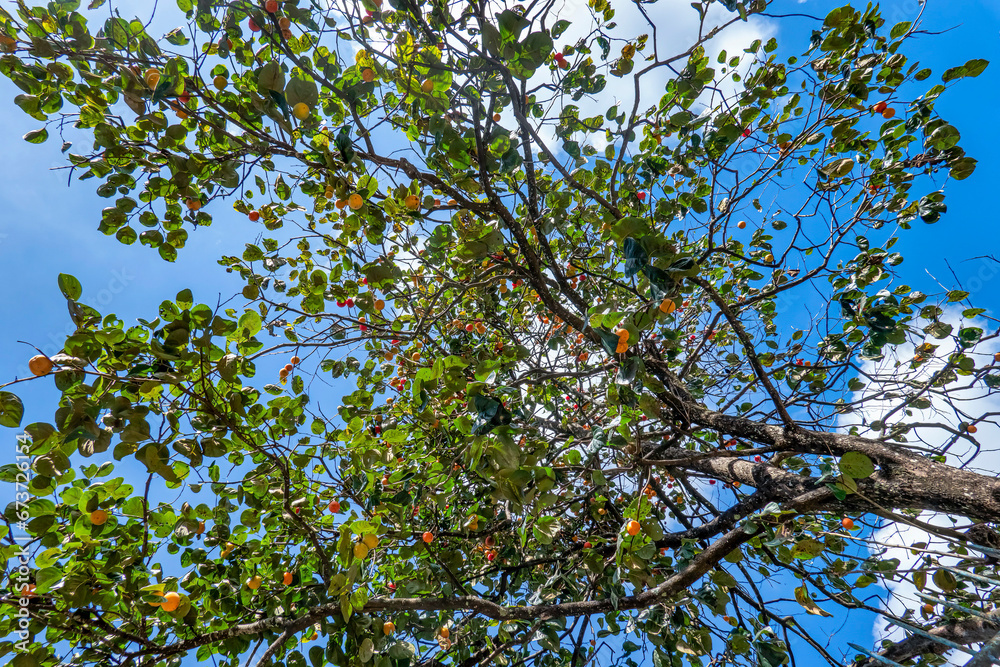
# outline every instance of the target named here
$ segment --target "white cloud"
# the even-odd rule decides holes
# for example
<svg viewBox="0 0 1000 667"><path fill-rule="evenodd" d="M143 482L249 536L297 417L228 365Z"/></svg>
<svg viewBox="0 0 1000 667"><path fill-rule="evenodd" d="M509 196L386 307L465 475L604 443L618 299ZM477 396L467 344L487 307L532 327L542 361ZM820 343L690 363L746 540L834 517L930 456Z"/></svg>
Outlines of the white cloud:
<svg viewBox="0 0 1000 667"><path fill-rule="evenodd" d="M615 60L626 41L648 33L649 40L645 49L635 55L633 72L621 78L606 73L606 87L597 95L573 103L579 106L581 118L603 114L614 104L618 104L620 111L630 112L635 102L636 90L634 74L652 63L645 58L655 55L661 60L686 51L697 43L700 34L707 34L714 28L732 20L736 16L717 3L712 5L704 22L700 22L699 15L686 0L668 0L643 5L648 21L635 3L618 3L614 19L615 27L604 32L613 39L608 59ZM737 55L746 56L742 51L757 39L765 40L777 33L777 23L753 15L747 22L738 22L726 28L717 36L705 44L706 53L713 63L723 49L730 57ZM566 0L558 15L574 22L556 42L556 49L575 44L592 33L596 26L586 0ZM666 85L687 62L682 60L673 64L674 71L662 65L639 78L639 113L658 103L664 93ZM700 102L705 105L718 104L718 95L730 96L742 86L727 76L719 82L717 92L706 91ZM543 127L538 130L545 142L555 151L559 149L552 127ZM607 145L603 133L587 137L599 151ZM541 83L552 75L544 66L529 84ZM738 69L744 72L750 63L747 56ZM556 82L561 71L556 70Z"/></svg>
<svg viewBox="0 0 1000 667"><path fill-rule="evenodd" d="M962 420L956 413L956 407L966 414L977 415L1000 412L1000 397L990 395L980 386L961 388L951 393L947 402L943 397L931 396L931 405L925 410L914 410L911 416L905 417L901 411L888 418L890 425L903 419L912 423L939 424L955 429ZM905 572L918 567L924 555L924 551L913 552L911 546L924 543L926 551L948 553L948 542L917 527L894 523L874 531L872 550L880 549L879 545L889 546L882 558L899 558L899 571ZM948 463L995 474L1000 468L1000 449L994 443L1000 442L1000 426L985 421L978 424L975 437L980 447L960 437L946 453ZM900 617L907 609L916 610L923 604L911 579L887 583L886 610ZM881 362L867 362L862 369L864 374L885 379L897 373L906 373L915 352L915 346L909 343L898 348L895 357ZM841 417L840 428L882 421L898 402L872 401L862 409ZM908 380L925 380L942 369L948 356L956 349L952 340L936 340L929 337L923 342L940 345L934 357L909 374ZM917 427L907 435L909 442L920 441L921 447L940 450L953 436L946 428ZM948 309L940 319L944 322L951 323L957 332L959 326L977 326L987 331L987 323L981 319L963 321L959 309ZM900 640L905 635L901 629L879 620L873 629L876 646L882 639ZM917 519L932 525L951 528L957 526L948 516L939 513L925 512ZM988 356L1000 351L1000 341L992 339L976 347L977 366ZM963 664L968 658L964 654L952 651L952 664ZM933 595L939 592L929 577L924 593ZM938 556L940 564L953 565L958 559ZM872 437L879 435L867 429L861 433ZM864 395L864 390L854 395L856 401ZM919 612L913 622L918 625L921 620Z"/></svg>

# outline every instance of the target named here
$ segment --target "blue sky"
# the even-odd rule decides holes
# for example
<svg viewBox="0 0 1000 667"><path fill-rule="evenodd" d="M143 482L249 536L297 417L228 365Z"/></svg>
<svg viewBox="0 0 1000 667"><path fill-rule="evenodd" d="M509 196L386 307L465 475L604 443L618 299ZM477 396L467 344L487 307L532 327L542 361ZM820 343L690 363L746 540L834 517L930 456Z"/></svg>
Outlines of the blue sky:
<svg viewBox="0 0 1000 667"><path fill-rule="evenodd" d="M20 138L39 124L15 108L12 100L19 91L5 79L0 79L0 99L4 100L0 134L0 304L0 382L24 374L33 349L16 341L26 341L51 354L58 350L71 322L55 281L58 273L71 273L85 286L82 301L131 323L136 317L154 318L158 304L184 288L193 289L197 301L210 304L239 290L240 283L215 262L221 254L235 254L260 231L223 201L213 204L214 225L194 231L176 263L163 262L155 252L141 245L125 246L97 231L101 210L109 202L94 195L92 183L75 181L69 186L58 136L37 147ZM949 213L935 226L917 222L894 248L905 256L904 271L908 284L927 293L941 291L935 279L950 289L962 286L976 305L1000 313L1000 264L976 257L1000 253L995 237L995 189L1000 178L997 110L1000 106L1000 3L995 0L929 0L923 18L928 30L951 29L940 35L925 35L910 44L908 53L935 70L935 81L944 69L980 57L994 62L979 78L960 81L937 105L937 111L961 131L965 150L980 161L976 173L965 181L947 183ZM51 420L59 396L50 378L18 385L15 390L25 402L25 423ZM892 22L912 19L919 7L913 0L896 0L883 4L883 14ZM841 2L810 1L776 6L776 10L822 15ZM871 622L857 617L840 631L853 634L857 644L869 645ZM779 44L806 43L808 32L796 36L786 28L778 33ZM340 402L335 392L323 399L329 409ZM15 440L9 430L2 437L11 449Z"/></svg>

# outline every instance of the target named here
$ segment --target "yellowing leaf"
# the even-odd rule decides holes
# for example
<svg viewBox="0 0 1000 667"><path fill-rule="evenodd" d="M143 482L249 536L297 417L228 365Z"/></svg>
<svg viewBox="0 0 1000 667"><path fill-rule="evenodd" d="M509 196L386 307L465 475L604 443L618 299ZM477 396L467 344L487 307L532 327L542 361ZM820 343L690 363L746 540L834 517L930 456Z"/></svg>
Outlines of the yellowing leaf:
<svg viewBox="0 0 1000 667"><path fill-rule="evenodd" d="M833 615L819 607L811 598L804 585L796 588L794 592L796 601L810 614L826 617L830 617Z"/></svg>

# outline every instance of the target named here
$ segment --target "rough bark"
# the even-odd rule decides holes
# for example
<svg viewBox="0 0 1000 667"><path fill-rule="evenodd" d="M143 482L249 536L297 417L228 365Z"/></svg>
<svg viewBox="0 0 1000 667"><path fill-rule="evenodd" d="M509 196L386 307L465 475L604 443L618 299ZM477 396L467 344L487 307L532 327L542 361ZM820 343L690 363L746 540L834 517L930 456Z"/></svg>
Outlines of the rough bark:
<svg viewBox="0 0 1000 667"><path fill-rule="evenodd" d="M846 434L801 429L791 430L713 411L701 406L687 404L688 413L694 423L761 444L779 446L783 451L838 457L855 450L866 455L877 465L876 473L869 479L857 481L862 495L888 508L905 508L945 512L978 521L994 523L1000 521L1000 479L934 461L902 446ZM731 460L707 459L693 464L717 472L732 474L737 481L748 483L771 483L779 493L783 486L791 484L787 492L794 494L796 487L792 478L803 479L790 473L780 474L763 466ZM870 505L855 505L860 508L871 509Z"/></svg>
<svg viewBox="0 0 1000 667"><path fill-rule="evenodd" d="M988 641L1000 631L1000 610L993 610L987 619L975 617L936 626L928 631L931 635L965 646ZM942 655L950 649L944 645L919 635L913 635L880 652L879 655L895 662L902 662L927 654ZM874 667L880 663L872 658L855 663L856 667Z"/></svg>

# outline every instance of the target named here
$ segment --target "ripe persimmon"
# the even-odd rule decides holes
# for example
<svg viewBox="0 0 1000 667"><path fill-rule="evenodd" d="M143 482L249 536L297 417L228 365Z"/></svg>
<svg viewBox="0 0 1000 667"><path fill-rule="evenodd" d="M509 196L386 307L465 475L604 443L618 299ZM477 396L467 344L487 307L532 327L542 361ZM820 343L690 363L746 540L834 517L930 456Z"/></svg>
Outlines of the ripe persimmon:
<svg viewBox="0 0 1000 667"><path fill-rule="evenodd" d="M45 355L40 354L32 357L28 362L28 366L31 373L36 376L44 376L51 372L53 365L52 361Z"/></svg>
<svg viewBox="0 0 1000 667"><path fill-rule="evenodd" d="M178 592L171 591L164 594L164 600L160 605L162 610L168 612L172 612L176 610L180 603L180 596Z"/></svg>

